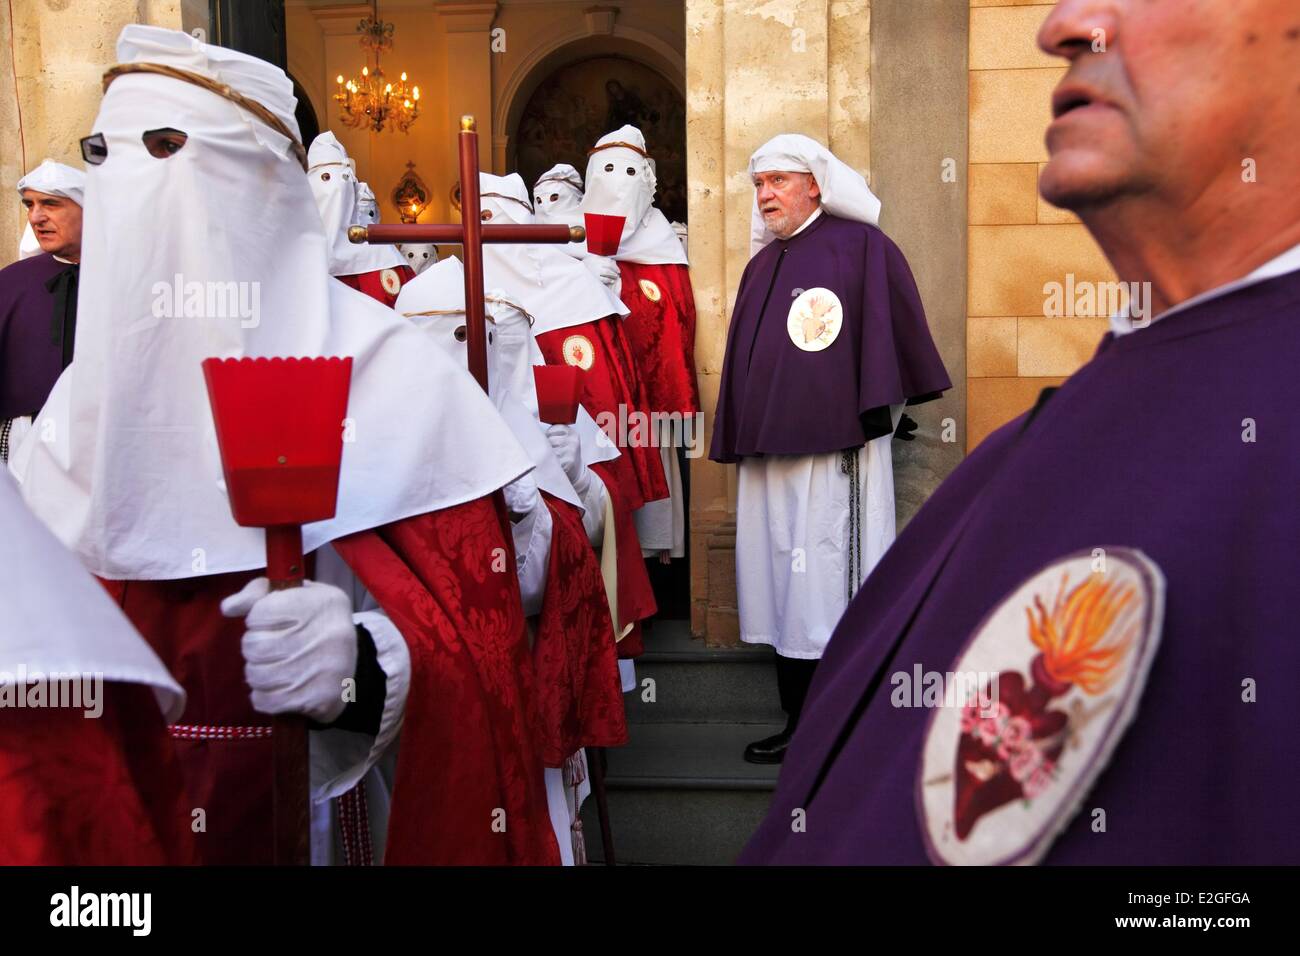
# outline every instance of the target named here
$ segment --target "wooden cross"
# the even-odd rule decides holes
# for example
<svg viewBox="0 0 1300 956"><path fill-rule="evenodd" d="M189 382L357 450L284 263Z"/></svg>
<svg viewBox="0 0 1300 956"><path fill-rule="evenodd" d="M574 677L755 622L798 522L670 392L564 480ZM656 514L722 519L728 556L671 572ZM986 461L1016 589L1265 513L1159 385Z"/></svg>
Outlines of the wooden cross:
<svg viewBox="0 0 1300 956"><path fill-rule="evenodd" d="M532 243L561 244L585 239L585 229L563 225L485 224L481 223L477 132L474 117L466 115L460 119L459 154L462 222L458 224L415 224L350 226L347 237L354 243L392 244L405 242L420 243L460 243L463 247L466 324L469 370L484 390L488 390L483 264L482 247L484 243Z"/></svg>

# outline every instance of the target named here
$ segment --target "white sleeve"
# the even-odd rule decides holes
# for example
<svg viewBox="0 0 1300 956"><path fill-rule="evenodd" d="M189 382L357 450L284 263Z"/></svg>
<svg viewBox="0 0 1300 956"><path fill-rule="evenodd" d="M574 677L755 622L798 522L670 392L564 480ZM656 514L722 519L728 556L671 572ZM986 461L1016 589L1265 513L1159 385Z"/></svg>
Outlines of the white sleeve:
<svg viewBox="0 0 1300 956"><path fill-rule="evenodd" d="M327 545L316 552L316 580L340 587L353 598L354 622L366 628L375 645L378 663L385 675L385 698L379 731L376 736L333 728L309 733L312 800L319 802L341 795L353 787L396 741L401 728L409 686L411 667L408 647L401 633L332 547Z"/></svg>
<svg viewBox="0 0 1300 956"><path fill-rule="evenodd" d="M545 591L549 556L553 527L553 519L549 508L539 494L538 505L521 520L511 525L517 564L517 574L523 602L524 616L531 616L540 612Z"/></svg>
<svg viewBox="0 0 1300 956"><path fill-rule="evenodd" d="M592 545L599 548L603 541L604 529L606 489L602 479L594 470L589 468L586 473L589 480L587 487L581 495L582 504L585 510L583 516L583 524Z"/></svg>

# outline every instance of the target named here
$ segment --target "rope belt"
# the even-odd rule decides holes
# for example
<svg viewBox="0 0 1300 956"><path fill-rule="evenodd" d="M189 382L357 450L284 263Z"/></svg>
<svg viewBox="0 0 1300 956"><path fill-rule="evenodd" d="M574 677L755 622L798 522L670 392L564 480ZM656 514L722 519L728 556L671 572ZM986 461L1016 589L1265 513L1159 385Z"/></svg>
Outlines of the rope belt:
<svg viewBox="0 0 1300 956"><path fill-rule="evenodd" d="M214 725L174 724L168 726L168 733L174 739L197 740L229 740L270 738L272 734L272 726L236 726Z"/></svg>
<svg viewBox="0 0 1300 956"><path fill-rule="evenodd" d="M846 599L851 601L860 583L861 557L861 511L859 469L859 449L842 452L841 473L849 477L849 542L847 566Z"/></svg>

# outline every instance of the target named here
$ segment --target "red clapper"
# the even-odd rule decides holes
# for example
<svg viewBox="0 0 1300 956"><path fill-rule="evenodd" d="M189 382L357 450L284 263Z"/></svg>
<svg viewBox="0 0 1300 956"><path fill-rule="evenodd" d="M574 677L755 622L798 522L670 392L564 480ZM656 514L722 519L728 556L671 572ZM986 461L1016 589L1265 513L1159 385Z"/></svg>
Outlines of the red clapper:
<svg viewBox="0 0 1300 956"><path fill-rule="evenodd" d="M348 358L308 358L206 359L203 365L232 513L238 525L266 528L267 576L272 590L300 587L305 576L301 524L329 519L335 515L352 360ZM310 864L307 723L300 715L273 716L274 790L274 860L277 865Z"/></svg>
<svg viewBox="0 0 1300 956"><path fill-rule="evenodd" d="M547 424L573 424L576 420L583 385L582 380L583 370L576 366L560 365L533 366L540 420Z"/></svg>
<svg viewBox="0 0 1300 956"><path fill-rule="evenodd" d="M602 214L585 213L584 218L588 251L594 255L611 256L617 253L621 240L621 236L627 217Z"/></svg>

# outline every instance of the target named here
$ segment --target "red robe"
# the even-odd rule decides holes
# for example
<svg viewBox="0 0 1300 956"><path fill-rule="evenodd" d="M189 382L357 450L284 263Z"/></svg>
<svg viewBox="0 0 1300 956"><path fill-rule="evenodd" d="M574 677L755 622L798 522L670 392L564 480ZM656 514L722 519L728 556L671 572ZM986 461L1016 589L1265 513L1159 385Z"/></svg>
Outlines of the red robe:
<svg viewBox="0 0 1300 956"><path fill-rule="evenodd" d="M631 312L623 321L646 393L650 410L691 415L700 410L694 353L696 315L693 292L687 266L678 264L649 265L620 261L621 299Z"/></svg>
<svg viewBox="0 0 1300 956"><path fill-rule="evenodd" d="M552 537L543 602L537 619L533 653L540 702L544 760L548 767L560 768L568 757L583 747L616 747L627 743L628 733L609 608L599 565L576 507L544 493L543 497L552 515Z"/></svg>
<svg viewBox="0 0 1300 956"><path fill-rule="evenodd" d="M632 511L648 502L668 498L669 490L659 451L653 444L649 421L645 420L639 431L644 440L625 448L623 439L633 439L634 412L646 417L649 408L630 345L619 317L611 315L596 321L550 331L535 337L548 365L569 364L584 368L582 406L603 426L600 416L604 412L613 425L605 430L619 445L622 454L614 463L614 473ZM627 421L629 434L625 437L617 434L619 421Z"/></svg>
<svg viewBox="0 0 1300 956"><path fill-rule="evenodd" d="M340 281L349 286L370 296L390 308L394 307L402 286L415 277L414 269L404 264L395 267L358 274L335 277Z"/></svg>
<svg viewBox="0 0 1300 956"><path fill-rule="evenodd" d="M533 735L537 710L511 543L492 500L485 498L340 539L333 545L401 631L411 654L411 676L389 822L387 862L441 864L558 864L559 856L548 818L539 745ZM207 831L197 836L204 863L269 863L271 858L271 750L267 717L251 709L240 650L244 621L221 616L219 602L261 571L171 581L103 582L190 697L180 725L173 727L192 805L206 809ZM506 812L504 833L492 828L498 807Z"/></svg>
<svg viewBox="0 0 1300 956"><path fill-rule="evenodd" d="M615 467L621 458L596 464L591 467L602 480L609 498L614 519L618 553L617 557L619 630L633 624L633 629L617 645L618 657L626 659L638 657L643 653L640 622L655 615L657 611L657 604L637 533L632 507L626 491L629 486L621 483L622 477Z"/></svg>
<svg viewBox="0 0 1300 956"><path fill-rule="evenodd" d="M103 686L103 713L96 719L87 718L82 710L64 708L8 709L0 720L0 815L5 831L0 843L0 865L80 866L95 865L177 865L198 863L191 827L194 803L186 797L178 765L152 690L144 685L110 682Z"/></svg>

